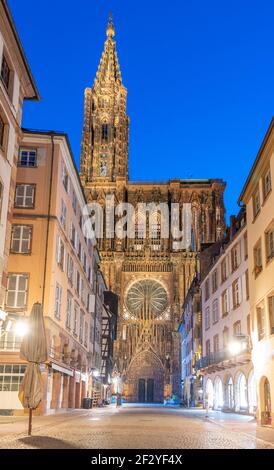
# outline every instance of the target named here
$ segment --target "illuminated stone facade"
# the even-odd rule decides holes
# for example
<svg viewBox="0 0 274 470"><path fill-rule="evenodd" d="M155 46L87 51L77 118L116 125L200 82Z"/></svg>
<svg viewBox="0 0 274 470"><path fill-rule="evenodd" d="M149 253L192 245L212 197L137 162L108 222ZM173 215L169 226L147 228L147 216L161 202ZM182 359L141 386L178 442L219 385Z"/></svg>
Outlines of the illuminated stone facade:
<svg viewBox="0 0 274 470"><path fill-rule="evenodd" d="M107 237L104 225L104 236L98 241L102 261L101 266L109 289L119 295L118 337L115 346L115 365L123 378L125 400L130 401L151 401L160 402L173 395L180 396L180 340L178 330L181 307L196 270L199 268L198 255L201 243L211 243L222 237L225 229L223 195L225 185L222 180L171 180L164 182L134 182L128 180L128 147L129 119L126 112L127 89L123 85L117 56L113 22L110 17L104 49L93 87L85 89L84 118L81 155L81 179L88 202L96 201L105 209L107 196L113 194L116 205L122 202L130 202L136 209L137 203L167 203L169 208L172 203L178 203L181 209L184 204L190 204L192 215L192 237L190 245L187 249L175 249L170 238L161 238L160 234L152 239L148 236L140 238L138 232L134 238ZM154 311L148 281L152 281L163 301L159 314ZM139 287L145 292L134 312L134 302L129 301L133 292ZM145 225L149 225L146 218Z"/></svg>

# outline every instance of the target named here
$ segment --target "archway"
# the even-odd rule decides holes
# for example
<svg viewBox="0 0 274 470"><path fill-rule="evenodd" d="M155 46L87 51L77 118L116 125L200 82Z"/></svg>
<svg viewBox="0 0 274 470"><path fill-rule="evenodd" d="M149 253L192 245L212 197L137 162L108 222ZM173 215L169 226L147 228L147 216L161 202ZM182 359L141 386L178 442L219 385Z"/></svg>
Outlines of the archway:
<svg viewBox="0 0 274 470"><path fill-rule="evenodd" d="M248 396L249 412L255 414L257 407L257 397L256 382L253 369L251 370L248 377Z"/></svg>
<svg viewBox="0 0 274 470"><path fill-rule="evenodd" d="M213 408L214 402L214 391L213 384L211 379L208 379L206 383L206 397L208 401L208 406L209 408Z"/></svg>
<svg viewBox="0 0 274 470"><path fill-rule="evenodd" d="M133 360L129 369L126 380L126 384L127 396L125 397L128 402L149 402L162 403L164 400L164 369L162 363L155 353L147 350L137 355Z"/></svg>
<svg viewBox="0 0 274 470"><path fill-rule="evenodd" d="M223 407L223 389L222 382L220 378L221 377L216 377L214 384L214 407L215 409L219 409Z"/></svg>
<svg viewBox="0 0 274 470"><path fill-rule="evenodd" d="M245 376L241 371L238 375L236 385L237 383L236 390L236 405L237 411L243 410L247 410L248 409L247 388L247 381Z"/></svg>

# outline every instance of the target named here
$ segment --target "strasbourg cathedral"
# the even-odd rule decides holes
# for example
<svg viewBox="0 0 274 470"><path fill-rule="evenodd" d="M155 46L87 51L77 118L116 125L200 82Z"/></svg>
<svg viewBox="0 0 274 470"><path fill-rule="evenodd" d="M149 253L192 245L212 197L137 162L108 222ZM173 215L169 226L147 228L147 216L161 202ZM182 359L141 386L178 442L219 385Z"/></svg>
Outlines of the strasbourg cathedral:
<svg viewBox="0 0 274 470"><path fill-rule="evenodd" d="M114 352L116 373L122 377L123 385L123 394L127 402L161 402L174 396L179 398L181 390L180 351L181 342L178 329L183 301L194 276L199 269L199 254L202 244L209 244L222 238L225 230L225 213L223 199L225 184L221 179L175 179L163 182L137 182L128 180L128 152L129 118L126 110L127 90L123 84L116 49L114 25L111 16L107 28L107 36L93 87L85 89L84 106L84 121L82 138L80 176L88 202L98 202L105 211L107 195L114 195L116 205L122 202L131 203L135 208L138 203L178 203L180 207L187 203L191 208L192 234L190 246L184 249L175 249L170 238L161 239L161 235L155 238L141 237L137 232L135 238L109 238L105 235L98 242L101 258L101 268L109 289L119 295L119 308L118 329Z"/></svg>

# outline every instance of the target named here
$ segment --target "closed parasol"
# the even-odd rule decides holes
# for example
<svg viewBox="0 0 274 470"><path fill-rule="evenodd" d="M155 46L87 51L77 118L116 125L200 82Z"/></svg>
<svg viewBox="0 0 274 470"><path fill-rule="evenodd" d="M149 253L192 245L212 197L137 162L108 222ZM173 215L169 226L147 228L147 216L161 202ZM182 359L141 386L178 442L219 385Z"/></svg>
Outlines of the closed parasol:
<svg viewBox="0 0 274 470"><path fill-rule="evenodd" d="M29 408L29 427L28 434L31 435L32 414L32 410L37 408L42 399L43 393L42 378L40 370L40 364L47 362L47 345L44 321L42 307L41 303L35 303L32 308L28 323L28 334L23 339L20 351L20 357L28 361L28 365L19 391L19 398L24 408Z"/></svg>

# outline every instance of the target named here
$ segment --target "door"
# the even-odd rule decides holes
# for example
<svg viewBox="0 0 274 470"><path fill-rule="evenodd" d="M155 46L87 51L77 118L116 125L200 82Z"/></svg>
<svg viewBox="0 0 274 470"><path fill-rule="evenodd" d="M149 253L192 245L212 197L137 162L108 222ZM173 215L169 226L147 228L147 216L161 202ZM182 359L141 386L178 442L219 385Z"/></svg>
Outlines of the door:
<svg viewBox="0 0 274 470"><path fill-rule="evenodd" d="M144 399L146 398L145 395L145 379L139 379L138 386L138 401L142 403L143 403L147 400Z"/></svg>
<svg viewBox="0 0 274 470"><path fill-rule="evenodd" d="M152 403L154 400L154 379L148 379L147 382L147 393L146 400L148 403Z"/></svg>

